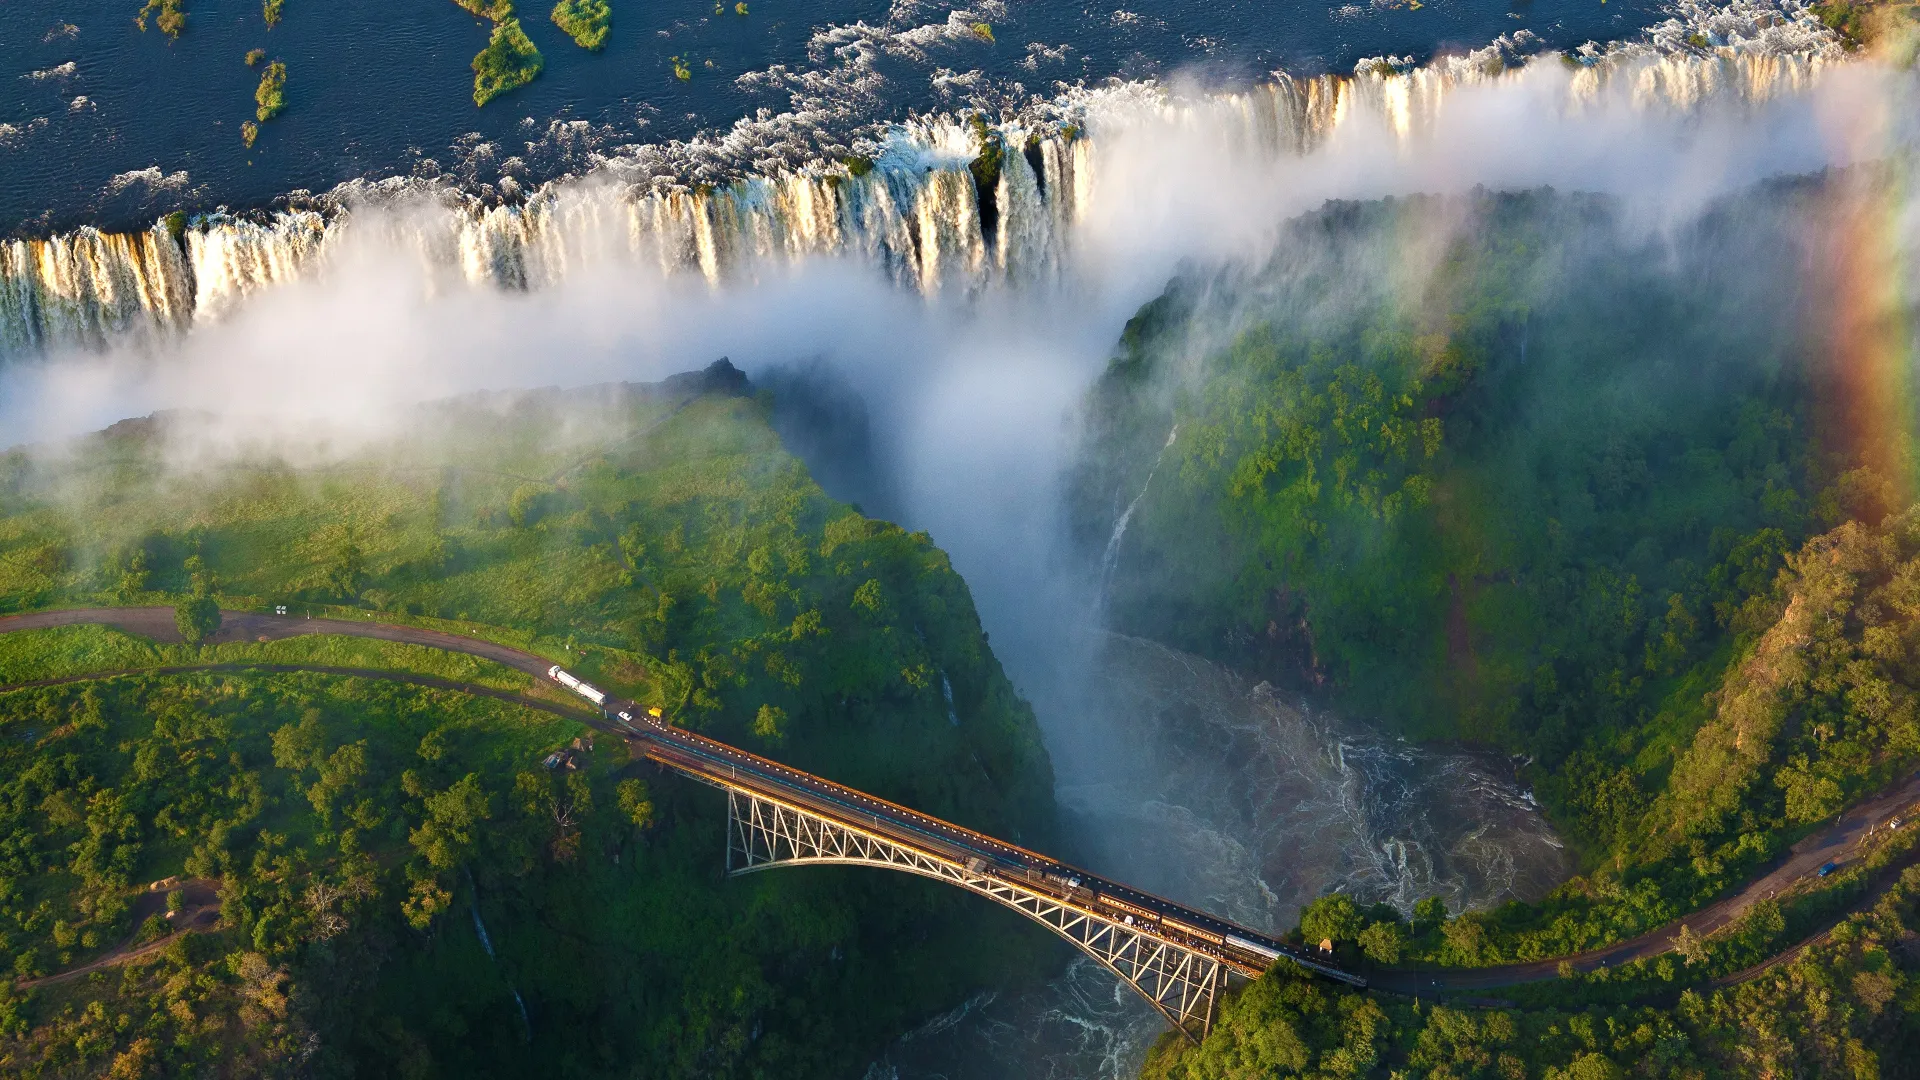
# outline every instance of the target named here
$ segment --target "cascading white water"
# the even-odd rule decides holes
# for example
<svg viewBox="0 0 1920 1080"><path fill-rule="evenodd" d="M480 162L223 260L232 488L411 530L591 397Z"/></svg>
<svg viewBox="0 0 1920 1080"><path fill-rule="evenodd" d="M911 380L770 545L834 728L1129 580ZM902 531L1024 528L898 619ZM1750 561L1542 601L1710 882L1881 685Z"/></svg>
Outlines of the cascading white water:
<svg viewBox="0 0 1920 1080"><path fill-rule="evenodd" d="M47 240L0 243L0 357L68 344L99 348L120 335L184 330L191 323L195 307L185 255L164 225L138 234L106 234L90 228Z"/></svg>
<svg viewBox="0 0 1920 1080"><path fill-rule="evenodd" d="M1309 153L1363 117L1407 141L1433 128L1456 93L1518 75L1497 49L1414 68L1371 60L1352 76L1282 76L1248 91L1179 103L1151 84L1063 96L1048 107L1049 119L1012 122L993 129L1006 151L992 198L998 216L991 239L983 233L980 197L967 162L980 151L973 129L951 119L903 124L870 169L857 177L841 164L747 179L720 189L660 190L619 181L617 163L583 180L546 185L520 205L482 206L444 189L397 182L348 185L325 200L327 212L285 211L252 221L219 213L171 230L164 223L142 233L108 234L89 229L47 239L0 243L0 358L169 335L230 313L250 294L299 277L322 265L341 235L368 228L385 231L441 274L474 286L532 290L557 286L585 266L624 261L656 265L668 272L696 272L715 284L763 265L819 256L847 256L878 267L900 286L927 294L1036 283L1061 273L1076 223L1098 188L1094 149L1102 133L1151 119L1224 125L1228 144L1268 157ZM1578 113L1615 94L1639 108L1698 109L1709 97L1757 104L1813 84L1832 61L1821 48L1789 53L1748 48L1674 54L1623 47L1583 61L1562 88L1564 110ZM362 215L368 204L405 208L401 214Z"/></svg>
<svg viewBox="0 0 1920 1080"><path fill-rule="evenodd" d="M1167 449L1173 446L1177 438L1179 428L1176 423L1170 431L1160 453L1156 457L1140 490L1128 504L1117 520L1103 554L1099 571L1099 596L1103 605L1109 592L1126 531L1135 512L1147 493Z"/></svg>

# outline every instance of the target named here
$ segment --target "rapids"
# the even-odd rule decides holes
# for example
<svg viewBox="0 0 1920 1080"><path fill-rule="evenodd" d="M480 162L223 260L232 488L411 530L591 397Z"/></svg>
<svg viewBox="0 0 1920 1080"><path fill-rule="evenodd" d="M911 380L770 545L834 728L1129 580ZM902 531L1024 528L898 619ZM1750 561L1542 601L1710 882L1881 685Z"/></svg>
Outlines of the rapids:
<svg viewBox="0 0 1920 1080"><path fill-rule="evenodd" d="M0 360L66 349L156 344L228 315L250 295L324 270L343 237L364 233L419 260L438 279L478 288L535 290L558 287L589 268L626 265L701 276L716 287L774 266L828 256L856 259L905 289L931 294L1028 287L1057 279L1070 268L1078 225L1100 207L1101 143L1111 135L1152 123L1203 132L1237 159L1305 158L1355 129L1380 130L1405 147L1445 126L1450 103L1471 90L1523 82L1552 55L1526 62L1525 41L1506 40L1472 54L1414 68L1387 58L1364 63L1354 75L1298 78L1283 74L1243 92L1184 99L1150 83L1066 95L990 130L1006 151L992 190L979 190L967 165L981 150L973 129L952 116L899 124L862 176L837 163L750 177L720 188L662 189L653 178L611 159L586 179L548 184L521 202L484 202L438 182L403 180L350 184L296 208L261 214L216 214L159 221L147 232L118 234L88 228L50 238L0 241ZM1837 58L1827 43L1775 38L1789 24L1754 24L1755 43L1679 53L1627 46L1567 59L1573 73L1551 86L1555 108L1571 116L1614 108L1687 114L1708 108L1753 107L1812 87Z"/></svg>

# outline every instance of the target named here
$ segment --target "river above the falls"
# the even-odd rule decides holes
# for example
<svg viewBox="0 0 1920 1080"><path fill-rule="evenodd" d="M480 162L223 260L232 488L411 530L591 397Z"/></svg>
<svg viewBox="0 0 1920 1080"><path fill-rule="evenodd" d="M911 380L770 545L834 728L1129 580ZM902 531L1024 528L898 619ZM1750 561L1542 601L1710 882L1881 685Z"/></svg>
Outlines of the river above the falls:
<svg viewBox="0 0 1920 1080"><path fill-rule="evenodd" d="M1453 911L1542 898L1573 871L1570 857L1503 756L1454 749L1421 747L1371 731L1199 657L1138 638L1100 632L1085 643L1086 678L1072 698L1035 692L1053 757L1070 858L1095 871L1268 932L1289 929L1303 906L1327 892L1344 891L1363 903L1388 902L1408 914L1419 899L1440 895ZM868 1080L1131 1079L1166 1022L1130 990L1090 960L1078 957L1060 977L1040 987L977 997L898 1041L868 1073Z"/></svg>
<svg viewBox="0 0 1920 1080"><path fill-rule="evenodd" d="M1460 51L1524 29L1552 48L1618 40L1665 16L1665 5L1646 0L1457 0L1447 2L1321 0L1274 5L1179 0L1063 5L1017 0L981 0L969 6L902 0L831 0L802 6L788 0L614 4L610 34L601 51L585 52L548 19L549 3L516 12L545 65L531 84L476 108L470 63L488 41L489 23L448 2L396 5L348 0L322 7L293 2L270 30L258 0L190 0L178 39L135 27L138 0L0 3L0 195L0 234L43 235L84 225L127 230L173 210L255 209L289 193L365 179L448 177L467 190L506 194L644 147L681 144L650 164L692 185L846 154L855 137L915 112L1014 109L1072 86L1183 75L1212 83L1254 80L1274 70L1347 73L1363 57ZM240 125L253 119L261 66L242 61L254 49L286 64L285 109L247 146Z"/></svg>

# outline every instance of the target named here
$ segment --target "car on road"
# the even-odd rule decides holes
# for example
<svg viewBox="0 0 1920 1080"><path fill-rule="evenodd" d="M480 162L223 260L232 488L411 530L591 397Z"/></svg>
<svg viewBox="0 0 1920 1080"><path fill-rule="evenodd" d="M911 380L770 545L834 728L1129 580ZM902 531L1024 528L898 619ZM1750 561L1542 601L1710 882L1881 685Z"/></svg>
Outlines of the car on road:
<svg viewBox="0 0 1920 1080"><path fill-rule="evenodd" d="M1840 863L1836 862L1828 862L1820 867L1816 875L1823 878L1832 874L1840 867Z"/></svg>

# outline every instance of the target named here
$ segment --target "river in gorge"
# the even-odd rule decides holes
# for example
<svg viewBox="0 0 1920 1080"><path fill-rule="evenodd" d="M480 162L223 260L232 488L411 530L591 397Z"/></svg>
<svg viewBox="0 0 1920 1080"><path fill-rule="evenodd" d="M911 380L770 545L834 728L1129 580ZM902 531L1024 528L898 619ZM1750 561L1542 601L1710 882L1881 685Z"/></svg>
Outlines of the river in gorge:
<svg viewBox="0 0 1920 1080"><path fill-rule="evenodd" d="M1088 681L1058 700L1035 701L1048 724L1057 795L1078 860L1095 871L1271 933L1291 927L1301 906L1330 891L1344 891L1363 903L1388 902L1409 916L1416 900L1440 895L1453 910L1542 897L1572 872L1568 855L1503 757L1465 751L1419 747L1378 734L1195 656L1138 638L1098 632L1083 639ZM868 1073L868 1078L1130 1078L1166 1021L1098 965L1079 957L1059 979L1039 988L977 998L899 1041Z"/></svg>

